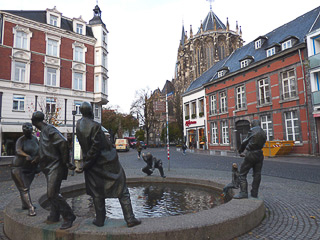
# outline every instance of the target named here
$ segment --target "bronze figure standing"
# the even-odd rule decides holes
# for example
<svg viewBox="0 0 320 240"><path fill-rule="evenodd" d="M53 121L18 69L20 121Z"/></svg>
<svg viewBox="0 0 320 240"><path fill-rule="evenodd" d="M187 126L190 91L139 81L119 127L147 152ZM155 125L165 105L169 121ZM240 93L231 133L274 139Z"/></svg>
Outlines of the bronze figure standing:
<svg viewBox="0 0 320 240"><path fill-rule="evenodd" d="M24 135L19 138L16 143L16 154L12 162L11 175L19 192L22 203L22 209L29 209L29 216L36 216L35 208L32 203L30 195L30 187L36 173L38 172L37 163L39 149L39 145L38 141L36 137L32 135L33 127L31 123L23 123L22 128Z"/></svg>
<svg viewBox="0 0 320 240"><path fill-rule="evenodd" d="M247 175L250 169L253 168L253 178L251 194L252 197L257 198L258 196L258 190L260 185L261 179L261 172L263 164L263 160L264 158L262 149L267 139L265 131L260 127L260 120L253 120L251 124L251 128L249 131L247 137L243 141L240 147L239 152L242 156L243 151L246 150L244 160L241 165L240 170L239 176L240 184L240 193L234 196L234 198L239 199L244 198L248 198L248 190Z"/></svg>
<svg viewBox="0 0 320 240"><path fill-rule="evenodd" d="M68 172L68 168L73 169L75 168L69 161L69 154L68 143L65 137L53 126L44 122L44 113L37 111L32 114L32 124L41 131L40 138L39 150L40 162L39 160L40 167L46 178L47 182L47 195L48 199L51 204L50 215L46 218L50 222L58 222L61 214L64 220L60 228L61 229L66 229L71 227L76 217L73 212L70 206L60 194L60 189L62 181L67 179Z"/></svg>

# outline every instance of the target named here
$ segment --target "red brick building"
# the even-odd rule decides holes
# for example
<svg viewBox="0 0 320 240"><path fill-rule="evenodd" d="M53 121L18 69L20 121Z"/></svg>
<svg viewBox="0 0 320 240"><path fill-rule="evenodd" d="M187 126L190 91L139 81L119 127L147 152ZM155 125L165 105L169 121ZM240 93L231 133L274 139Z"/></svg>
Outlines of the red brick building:
<svg viewBox="0 0 320 240"><path fill-rule="evenodd" d="M96 121L101 121L101 107L108 102L107 97L107 82L108 78L107 63L107 29L101 18L101 10L97 5L93 11L93 17L87 24L81 17L72 19L65 17L55 8L42 11L0 11L0 146L0 155L12 155L14 151L14 144L17 138L22 135L22 124L30 121L33 110L39 110L44 112L50 122L52 115L59 124L59 130L65 134L72 133L72 110L77 110L76 118L80 117L79 107L83 101L92 102Z"/></svg>
<svg viewBox="0 0 320 240"><path fill-rule="evenodd" d="M204 84L206 97L208 147L212 150L237 150L242 140L250 128L250 122L254 119L260 119L262 128L267 132L268 140L294 140L293 154L315 154L314 122L312 116L310 86L308 77L307 46L304 38L320 20L319 17L320 7L311 11L286 24L234 51L225 61L222 67L212 74L210 81Z"/></svg>

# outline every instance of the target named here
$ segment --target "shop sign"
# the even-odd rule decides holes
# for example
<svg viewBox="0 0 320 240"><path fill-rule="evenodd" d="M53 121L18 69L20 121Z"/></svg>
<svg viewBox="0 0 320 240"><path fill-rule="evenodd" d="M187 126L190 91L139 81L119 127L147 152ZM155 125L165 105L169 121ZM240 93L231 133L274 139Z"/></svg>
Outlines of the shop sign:
<svg viewBox="0 0 320 240"><path fill-rule="evenodd" d="M195 124L198 122L194 121L191 121L189 120L185 122L185 124L188 128L191 124Z"/></svg>

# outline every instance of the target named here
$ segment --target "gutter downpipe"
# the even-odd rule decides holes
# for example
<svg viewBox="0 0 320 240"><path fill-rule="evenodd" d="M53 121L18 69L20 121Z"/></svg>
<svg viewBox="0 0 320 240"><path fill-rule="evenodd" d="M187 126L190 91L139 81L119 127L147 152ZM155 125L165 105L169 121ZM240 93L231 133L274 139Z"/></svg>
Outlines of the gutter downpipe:
<svg viewBox="0 0 320 240"><path fill-rule="evenodd" d="M305 77L304 68L301 55L301 52L300 47L298 50L299 56L302 72L303 79L304 95L304 99L306 107L307 126L308 131L307 135L308 133L309 142L312 142L312 139L310 139L310 125L308 119L309 114L309 110L307 102L306 91L306 84ZM309 145L309 153L314 154L313 149L312 151L313 147L314 146Z"/></svg>

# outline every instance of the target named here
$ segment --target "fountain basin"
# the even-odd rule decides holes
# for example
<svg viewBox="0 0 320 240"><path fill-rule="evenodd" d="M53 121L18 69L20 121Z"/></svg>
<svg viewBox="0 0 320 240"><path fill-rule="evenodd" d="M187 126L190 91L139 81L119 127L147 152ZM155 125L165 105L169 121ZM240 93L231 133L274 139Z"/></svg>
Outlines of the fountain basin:
<svg viewBox="0 0 320 240"><path fill-rule="evenodd" d="M133 228L127 228L124 219L107 219L104 227L98 228L92 224L92 218L77 217L72 228L65 230L59 230L61 222L49 225L45 223L48 212L40 206L46 200L45 189L39 189L32 195L33 199L40 199L36 202L37 210L37 216L33 217L28 217L26 211L21 210L21 203L18 196L5 208L4 230L9 239L41 240L44 239L49 240L53 239L70 240L76 239L83 240L88 239L92 240L109 239L121 240L128 239L150 240L157 239L231 239L240 235L256 227L262 220L265 214L265 208L262 200L256 199L250 199L234 200L211 209L205 210L195 213L175 216L155 218L142 218L142 224ZM143 177L141 178L127 178L127 184L150 183L148 182L161 183L189 184L195 186L199 186L222 191L223 185L217 183L212 181L182 178L168 178L164 179L157 177ZM78 191L84 188L84 183L72 185L62 188L62 193L67 196L73 192Z"/></svg>

